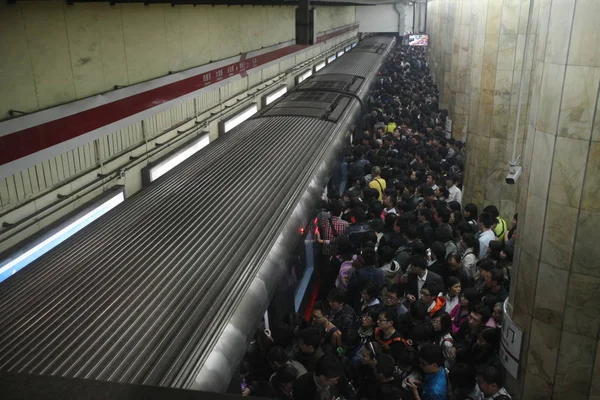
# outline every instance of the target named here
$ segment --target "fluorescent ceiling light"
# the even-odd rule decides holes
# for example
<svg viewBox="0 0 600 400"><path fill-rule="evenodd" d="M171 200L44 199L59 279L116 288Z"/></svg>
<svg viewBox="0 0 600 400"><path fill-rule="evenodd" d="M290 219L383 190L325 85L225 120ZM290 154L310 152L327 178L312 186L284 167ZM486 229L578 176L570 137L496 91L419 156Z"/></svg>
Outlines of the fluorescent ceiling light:
<svg viewBox="0 0 600 400"><path fill-rule="evenodd" d="M358 42L353 42L355 43L352 43L351 47L353 48L356 47L357 43Z"/></svg>
<svg viewBox="0 0 600 400"><path fill-rule="evenodd" d="M326 66L326 62L324 61L320 63L315 66L315 72L317 72L324 68Z"/></svg>
<svg viewBox="0 0 600 400"><path fill-rule="evenodd" d="M345 52L349 52L347 51L351 50L352 47L350 45L345 47Z"/></svg>
<svg viewBox="0 0 600 400"><path fill-rule="evenodd" d="M307 71L298 76L298 84L302 82L308 78L308 77L312 76L312 70L307 70Z"/></svg>
<svg viewBox="0 0 600 400"><path fill-rule="evenodd" d="M332 56L328 57L328 60L327 58L328 63L330 63L336 60L337 57L334 53Z"/></svg>
<svg viewBox="0 0 600 400"><path fill-rule="evenodd" d="M343 55L344 55L344 50L341 50L337 52L337 56L340 57Z"/></svg>
<svg viewBox="0 0 600 400"><path fill-rule="evenodd" d="M209 135L206 134L189 146L187 146L182 150L174 153L174 154L150 169L149 174L150 178L150 182L152 182L160 177L172 169L209 144Z"/></svg>
<svg viewBox="0 0 600 400"><path fill-rule="evenodd" d="M287 88L288 87L284 86L272 93L265 96L265 105L269 105L270 104L282 96L286 93L287 93Z"/></svg>
<svg viewBox="0 0 600 400"><path fill-rule="evenodd" d="M113 196L74 221L69 223L65 222L67 225L59 229L59 231L49 236L44 236L33 242L30 248L16 257L10 260L0 267L0 283L18 271L48 252L55 247L112 209L125 200L124 191L122 190Z"/></svg>
<svg viewBox="0 0 600 400"><path fill-rule="evenodd" d="M250 118L250 117L258 112L258 107L255 103L249 107L232 118L224 122L224 133L226 133Z"/></svg>

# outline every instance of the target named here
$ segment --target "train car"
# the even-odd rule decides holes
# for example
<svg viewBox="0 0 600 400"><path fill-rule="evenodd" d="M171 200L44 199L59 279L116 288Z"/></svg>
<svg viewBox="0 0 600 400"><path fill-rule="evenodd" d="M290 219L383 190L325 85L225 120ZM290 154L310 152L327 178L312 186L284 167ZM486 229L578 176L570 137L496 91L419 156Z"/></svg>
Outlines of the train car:
<svg viewBox="0 0 600 400"><path fill-rule="evenodd" d="M305 308L315 280L313 225L322 193L339 161L340 153L363 114L363 105L376 74L396 42L392 37L368 37L338 61L317 72L277 102L263 109L257 116L241 124L131 198L0 285L0 371L79 378L222 392L227 388L265 311L271 306L270 319Z"/></svg>

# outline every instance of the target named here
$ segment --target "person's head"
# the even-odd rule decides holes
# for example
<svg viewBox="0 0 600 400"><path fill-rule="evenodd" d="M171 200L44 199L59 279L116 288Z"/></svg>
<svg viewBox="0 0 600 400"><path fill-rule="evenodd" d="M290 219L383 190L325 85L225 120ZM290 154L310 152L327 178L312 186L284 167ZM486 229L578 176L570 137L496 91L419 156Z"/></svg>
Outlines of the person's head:
<svg viewBox="0 0 600 400"><path fill-rule="evenodd" d="M338 199L331 199L329 203L328 207L331 214L333 216L340 217L344 209L344 205L342 201Z"/></svg>
<svg viewBox="0 0 600 400"><path fill-rule="evenodd" d="M423 286L420 292L421 298L418 300L427 305L431 304L438 294L438 289L434 284L430 282L426 282Z"/></svg>
<svg viewBox="0 0 600 400"><path fill-rule="evenodd" d="M365 304L368 304L375 299L378 295L380 291L380 289L375 283L371 282L367 282L362 288L360 294L361 292L361 297Z"/></svg>
<svg viewBox="0 0 600 400"><path fill-rule="evenodd" d="M381 169L377 166L373 166L371 170L371 173L374 178L379 177L381 174Z"/></svg>
<svg viewBox="0 0 600 400"><path fill-rule="evenodd" d="M426 181L427 185L431 187L435 185L436 185L438 179L436 174L432 172L432 173L427 174Z"/></svg>
<svg viewBox="0 0 600 400"><path fill-rule="evenodd" d="M317 327L310 327L303 330L299 333L299 347L302 352L307 354L311 354L315 352L320 347L322 339L321 332Z"/></svg>
<svg viewBox="0 0 600 400"><path fill-rule="evenodd" d="M344 305L346 297L346 293L343 289L337 288L333 288L328 294L327 299L329 306L333 312L337 312L341 310Z"/></svg>
<svg viewBox="0 0 600 400"><path fill-rule="evenodd" d="M340 377L343 373L342 367L336 356L332 354L326 354L320 358L316 365L315 370L315 378L318 379L323 386L327 386L336 385Z"/></svg>
<svg viewBox="0 0 600 400"><path fill-rule="evenodd" d="M478 211L478 209L476 205L472 203L468 203L464 208L463 214L466 220L473 220L477 221L479 216Z"/></svg>
<svg viewBox="0 0 600 400"><path fill-rule="evenodd" d="M312 323L319 326L327 324L328 320L329 311L329 307L327 303L323 301L318 301L313 305L312 314Z"/></svg>
<svg viewBox="0 0 600 400"><path fill-rule="evenodd" d="M360 364L373 367L377 364L377 357L382 354L382 350L380 344L374 341L369 341L363 345L359 351L358 356L359 354Z"/></svg>
<svg viewBox="0 0 600 400"><path fill-rule="evenodd" d="M446 250L444 243L440 241L435 241L437 242L432 243L431 248L432 257L434 260L438 260L442 262L445 260Z"/></svg>
<svg viewBox="0 0 600 400"><path fill-rule="evenodd" d="M483 305L484 304L479 304L472 309L468 318L468 323L469 327L472 332L476 332L482 329L491 316L490 310Z"/></svg>
<svg viewBox="0 0 600 400"><path fill-rule="evenodd" d="M374 249L370 247L368 247L363 249L361 253L361 257L364 263L364 265L369 266L376 266L377 264L377 257L376 253Z"/></svg>
<svg viewBox="0 0 600 400"><path fill-rule="evenodd" d="M498 392L502 388L503 384L503 378L502 369L488 364L484 364L477 369L477 382L480 389L483 394L487 397L492 396Z"/></svg>
<svg viewBox="0 0 600 400"><path fill-rule="evenodd" d="M500 328L493 328L489 327L483 329L479 334L477 338L477 344L482 351L495 351L499 348L501 335Z"/></svg>
<svg viewBox="0 0 600 400"><path fill-rule="evenodd" d="M424 344L419 351L419 364L421 368L425 374L430 374L439 372L440 368L444 368L445 359L441 348L434 344Z"/></svg>
<svg viewBox="0 0 600 400"><path fill-rule="evenodd" d="M433 324L431 320L426 320L416 324L413 328L411 332L411 338L414 345L419 346L427 343L431 343L435 340L436 332Z"/></svg>
<svg viewBox="0 0 600 400"><path fill-rule="evenodd" d="M518 213L516 214L514 214L512 222L512 226L515 227L517 226L518 222Z"/></svg>
<svg viewBox="0 0 600 400"><path fill-rule="evenodd" d="M461 286L461 282L459 278L455 276L449 276L447 280L447 290L448 294L450 297L454 297L460 294L462 288Z"/></svg>
<svg viewBox="0 0 600 400"><path fill-rule="evenodd" d="M266 356L272 369L276 370L280 367L285 364L289 361L289 357L288 357L284 348L280 346L274 346L268 350Z"/></svg>
<svg viewBox="0 0 600 400"><path fill-rule="evenodd" d="M419 355L417 350L411 346L406 347L396 347L391 350L391 355L395 360L398 367L403 371L408 372L414 369L418 368L419 362Z"/></svg>
<svg viewBox="0 0 600 400"><path fill-rule="evenodd" d="M484 212L479 215L479 219L478 223L481 230L490 230L494 223L494 219L491 214Z"/></svg>
<svg viewBox="0 0 600 400"><path fill-rule="evenodd" d="M450 383L453 388L461 391L468 392L472 392L476 384L476 372L475 368L467 363L463 362L458 362L450 369L448 377Z"/></svg>
<svg viewBox="0 0 600 400"><path fill-rule="evenodd" d="M380 310L377 320L377 324L378 328L384 331L387 330L394 329L396 316L395 312L388 310Z"/></svg>
<svg viewBox="0 0 600 400"><path fill-rule="evenodd" d="M360 323L363 328L373 328L377 326L377 321L381 307L376 305L367 307L362 311L361 315L361 319Z"/></svg>
<svg viewBox="0 0 600 400"><path fill-rule="evenodd" d="M473 234L469 233L464 233L461 239L461 242L462 246L465 250L470 249L472 249L472 252L476 255L480 254L479 253L479 242L477 238Z"/></svg>
<svg viewBox="0 0 600 400"><path fill-rule="evenodd" d="M383 298L384 302L387 307L396 308L400 305L404 298L405 294L405 290L403 286L396 284L392 284L387 286L386 287L385 295Z"/></svg>
<svg viewBox="0 0 600 400"><path fill-rule="evenodd" d="M381 354L377 357L376 364L376 370L377 376L380 382L385 382L390 380L394 378L396 368L396 364L394 359L391 355L383 353L385 354Z"/></svg>
<svg viewBox="0 0 600 400"><path fill-rule="evenodd" d="M291 392L293 388L293 384L296 379L297 371L294 366L288 364L284 364L277 369L275 373L270 380L273 386L277 387L283 391L287 393Z"/></svg>
<svg viewBox="0 0 600 400"><path fill-rule="evenodd" d="M493 309L492 316L498 325L501 325L503 320L503 303L499 302L495 304Z"/></svg>
<svg viewBox="0 0 600 400"><path fill-rule="evenodd" d="M286 347L290 345L294 342L296 334L293 327L285 323L280 323L271 328L271 336L275 345Z"/></svg>
<svg viewBox="0 0 600 400"><path fill-rule="evenodd" d="M411 256L411 266L410 271L415 274L421 276L426 272L427 268L427 262L424 256L419 254L418 254Z"/></svg>
<svg viewBox="0 0 600 400"><path fill-rule="evenodd" d="M447 259L447 263L451 270L456 271L458 271L462 268L462 264L461 257L457 252L451 252L450 254L449 252Z"/></svg>
<svg viewBox="0 0 600 400"><path fill-rule="evenodd" d="M461 294L459 300L461 307L465 308L474 307L481 302L481 296L477 289L473 287L464 289Z"/></svg>
<svg viewBox="0 0 600 400"><path fill-rule="evenodd" d="M446 186L447 188L451 188L452 186L456 185L457 181L457 177L453 175L449 175L446 179Z"/></svg>
<svg viewBox="0 0 600 400"><path fill-rule="evenodd" d="M486 213L490 214L494 220L500 216L498 208L494 205L488 205L490 206L486 206L483 211Z"/></svg>
<svg viewBox="0 0 600 400"><path fill-rule="evenodd" d="M502 287L504 279L504 271L500 268L494 268L490 271L482 271L482 275L484 278L484 282L486 286L492 291L496 290L501 287Z"/></svg>
<svg viewBox="0 0 600 400"><path fill-rule="evenodd" d="M446 311L440 315L436 317L431 320L435 331L442 335L444 335L450 332L452 325L452 319L448 313Z"/></svg>

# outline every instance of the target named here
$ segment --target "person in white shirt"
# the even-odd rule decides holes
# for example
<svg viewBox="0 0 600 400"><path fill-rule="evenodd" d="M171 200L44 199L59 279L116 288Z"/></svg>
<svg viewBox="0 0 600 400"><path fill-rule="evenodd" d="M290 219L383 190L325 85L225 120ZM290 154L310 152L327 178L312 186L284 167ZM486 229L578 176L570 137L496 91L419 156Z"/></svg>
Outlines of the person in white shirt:
<svg viewBox="0 0 600 400"><path fill-rule="evenodd" d="M479 227L481 231L481 235L479 237L480 251L479 256L480 260L486 256L490 241L495 240L495 235L492 229L494 223L493 218L490 214L483 212L479 217Z"/></svg>
<svg viewBox="0 0 600 400"><path fill-rule="evenodd" d="M461 191L456 185L457 178L454 176L449 176L446 181L446 186L448 190L449 194L447 201L447 202L456 201L460 204L462 205L462 193Z"/></svg>

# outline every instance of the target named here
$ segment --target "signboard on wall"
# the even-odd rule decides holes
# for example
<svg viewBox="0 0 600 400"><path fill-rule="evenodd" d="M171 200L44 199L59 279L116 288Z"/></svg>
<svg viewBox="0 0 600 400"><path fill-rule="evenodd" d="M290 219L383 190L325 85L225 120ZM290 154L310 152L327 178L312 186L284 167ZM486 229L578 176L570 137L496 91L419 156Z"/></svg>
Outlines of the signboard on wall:
<svg viewBox="0 0 600 400"><path fill-rule="evenodd" d="M501 331L501 345L499 350L499 354L502 363L506 370L513 378L518 379L519 362L522 344L523 330L517 326L515 322L511 318L507 310L508 298L504 304L504 313Z"/></svg>
<svg viewBox="0 0 600 400"><path fill-rule="evenodd" d="M444 127L445 135L446 139L450 139L452 135L452 120L448 117L446 117L445 124L445 129Z"/></svg>

